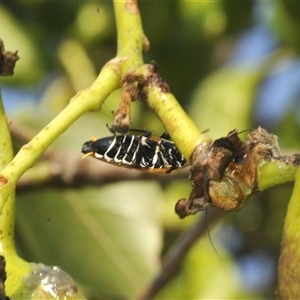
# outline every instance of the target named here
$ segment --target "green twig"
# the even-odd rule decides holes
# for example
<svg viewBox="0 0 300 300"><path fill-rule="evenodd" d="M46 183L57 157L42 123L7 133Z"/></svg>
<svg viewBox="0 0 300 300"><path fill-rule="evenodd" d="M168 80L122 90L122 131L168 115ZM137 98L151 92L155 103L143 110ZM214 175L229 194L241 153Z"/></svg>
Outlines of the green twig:
<svg viewBox="0 0 300 300"><path fill-rule="evenodd" d="M300 192L300 170L298 170L296 177L295 185L292 196L289 203L284 227L282 244L281 253L279 261L278 274L278 289L277 293L279 299L298 299L300 294L300 267L300 234L299 236L300 228L300 224L299 220L300 212L299 198Z"/></svg>
<svg viewBox="0 0 300 300"><path fill-rule="evenodd" d="M70 102L66 108L32 139L29 143L23 146L13 160L4 168L0 174L0 208L2 209L7 197L14 193L16 182L25 171L30 168L55 139L61 134L70 126L82 115L86 112L92 110L99 110L102 104L109 94L119 87L121 78L120 63L123 61L119 59L114 59L105 66L103 68L95 82L87 89L80 92L72 98Z"/></svg>
<svg viewBox="0 0 300 300"><path fill-rule="evenodd" d="M168 133L169 133L181 152L185 155L185 157L189 158L194 149L197 144L206 142L211 140L203 134L196 126L195 124L181 107L176 99L173 94L169 93L162 93L159 88L155 87L150 87L148 90L148 99L147 103L151 109L153 109L157 115L164 125Z"/></svg>
<svg viewBox="0 0 300 300"><path fill-rule="evenodd" d="M296 172L299 168L299 166L289 161L275 160L267 162L268 163L263 162L256 167L258 172L257 176L258 188L261 191L273 186L285 183L294 181Z"/></svg>
<svg viewBox="0 0 300 300"><path fill-rule="evenodd" d="M114 0L114 6L118 36L117 40L118 44L117 57L124 58L126 59L122 65L122 78L128 70L133 69L143 64L143 57L142 55L146 38L143 31L142 26L140 14L137 5L136 1L132 0L128 1L122 1Z"/></svg>
<svg viewBox="0 0 300 300"><path fill-rule="evenodd" d="M13 152L10 134L9 131L9 125L8 125L6 116L5 111L3 106L1 92L0 95L0 129L1 133L0 148L0 170L2 170L11 160L13 156Z"/></svg>
<svg viewBox="0 0 300 300"><path fill-rule="evenodd" d="M13 249L14 243L13 239L14 235L13 227L14 228L15 213L14 204L14 198L15 196L13 192L10 198L0 215L0 225L1 231L0 238L0 242L2 245L1 253L3 254L8 251L10 252ZM1 133L0 148L0 169L4 169L11 160L13 156L13 150L6 116L5 111L3 106L1 94L0 95L0 129Z"/></svg>
<svg viewBox="0 0 300 300"><path fill-rule="evenodd" d="M0 253L6 258L6 270L7 274L6 289L8 291L13 291L16 286L19 286L19 279L24 277L30 270L29 264L17 256L15 249L14 240L15 205L15 194L13 190L8 197L0 199L2 208L0 215L0 242L1 248ZM13 149L7 121L0 92L0 130L1 134L0 147L0 168L1 170L5 168L11 160L13 156ZM6 178L2 176L0 179L3 185L6 183Z"/></svg>

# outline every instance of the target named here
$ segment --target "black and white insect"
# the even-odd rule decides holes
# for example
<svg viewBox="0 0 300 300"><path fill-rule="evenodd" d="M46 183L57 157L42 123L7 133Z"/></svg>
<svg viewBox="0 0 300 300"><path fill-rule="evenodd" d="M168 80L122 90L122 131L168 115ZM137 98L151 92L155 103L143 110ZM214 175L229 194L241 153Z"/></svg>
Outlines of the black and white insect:
<svg viewBox="0 0 300 300"><path fill-rule="evenodd" d="M151 136L151 132L147 131L140 131L143 133L139 135L116 135L98 139L92 137L90 141L85 142L82 147L83 158L90 156L106 162L121 166L156 173L169 173L188 164L187 161L178 149L167 133L163 133L160 137L155 136Z"/></svg>

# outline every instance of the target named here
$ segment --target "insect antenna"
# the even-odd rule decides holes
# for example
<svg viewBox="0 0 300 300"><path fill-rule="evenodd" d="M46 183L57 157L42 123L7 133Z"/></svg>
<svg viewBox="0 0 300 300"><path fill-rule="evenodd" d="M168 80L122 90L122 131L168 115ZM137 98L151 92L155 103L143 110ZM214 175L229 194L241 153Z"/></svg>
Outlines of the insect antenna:
<svg viewBox="0 0 300 300"><path fill-rule="evenodd" d="M245 129L241 131L238 132L238 135L243 134L241 133L249 132L254 130L254 128L248 128L250 129Z"/></svg>
<svg viewBox="0 0 300 300"><path fill-rule="evenodd" d="M207 232L208 237L212 247L219 258L221 261L221 257L219 253L214 245L213 241L212 240L209 227L208 216L208 209L203 210L205 211L205 221Z"/></svg>

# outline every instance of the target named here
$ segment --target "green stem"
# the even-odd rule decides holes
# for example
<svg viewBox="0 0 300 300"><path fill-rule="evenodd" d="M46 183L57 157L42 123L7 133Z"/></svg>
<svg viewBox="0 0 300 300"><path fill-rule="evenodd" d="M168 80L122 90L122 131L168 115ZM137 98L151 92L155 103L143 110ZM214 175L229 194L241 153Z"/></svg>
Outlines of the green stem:
<svg viewBox="0 0 300 300"><path fill-rule="evenodd" d="M160 89L156 87L150 87L148 90L148 96L147 103L150 108L153 109L164 125L168 133L169 133L181 152L183 153L185 157L189 157L193 151L196 145L200 143L208 142L210 139L203 134L182 108L172 93L162 93Z"/></svg>
<svg viewBox="0 0 300 300"><path fill-rule="evenodd" d="M272 160L264 163L264 161L257 166L257 175L258 189L261 191L273 186L285 183L294 181L296 172L300 167L291 162L279 160Z"/></svg>
<svg viewBox="0 0 300 300"><path fill-rule="evenodd" d="M99 110L102 104L109 94L120 86L121 74L119 67L123 60L115 59L111 61L103 68L95 82L87 89L80 92L72 98L70 102L66 108L43 129L27 144L23 146L13 160L4 168L0 174L0 209L2 209L7 197L14 193L16 182L25 171L30 168L53 141L78 119L81 115L90 110Z"/></svg>
<svg viewBox="0 0 300 300"><path fill-rule="evenodd" d="M114 7L116 19L116 23L118 35L118 46L117 57L124 58L126 59L122 65L122 78L128 70L133 69L143 64L143 43L145 39L145 36L142 28L142 24L140 14L136 1L130 0L124 1L114 0Z"/></svg>
<svg viewBox="0 0 300 300"><path fill-rule="evenodd" d="M0 170L2 170L11 160L13 156L13 151L9 129L6 116L5 111L3 106L1 92L0 94L0 130L1 134L0 147Z"/></svg>
<svg viewBox="0 0 300 300"><path fill-rule="evenodd" d="M3 254L8 251L14 250L14 233L15 209L15 196L13 192L9 199L1 212L0 217L0 226L1 230L0 239L0 245L1 253ZM1 133L0 148L0 169L3 170L8 164L12 160L13 154L13 149L6 116L2 100L2 97L0 93L0 129Z"/></svg>
<svg viewBox="0 0 300 300"><path fill-rule="evenodd" d="M300 234L299 236L300 228L300 224L299 220L300 212L300 207L299 203L300 197L300 170L298 170L296 177L295 185L292 196L289 203L284 227L282 245L281 253L279 261L278 272L278 291L277 291L279 299L298 299L300 294Z"/></svg>
<svg viewBox="0 0 300 300"><path fill-rule="evenodd" d="M14 240L15 209L15 194L13 190L9 197L3 198L0 199L2 208L0 215L0 253L6 258L6 271L7 275L6 288L7 292L13 292L16 287L20 285L20 279L30 272L30 265L26 262L17 256L15 249ZM0 94L0 130L1 134L0 147L0 170L3 170L10 162L13 156L13 149L6 116L2 101L1 92ZM5 183L5 178L1 177L0 181L4 180Z"/></svg>

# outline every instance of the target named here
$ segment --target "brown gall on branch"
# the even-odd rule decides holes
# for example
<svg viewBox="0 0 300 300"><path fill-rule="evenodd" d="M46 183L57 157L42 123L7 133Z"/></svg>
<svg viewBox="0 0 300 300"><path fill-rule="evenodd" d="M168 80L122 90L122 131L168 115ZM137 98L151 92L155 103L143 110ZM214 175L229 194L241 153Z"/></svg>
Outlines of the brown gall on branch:
<svg viewBox="0 0 300 300"><path fill-rule="evenodd" d="M127 72L122 81L122 92L119 107L114 114L114 121L110 124L110 128L113 132L122 133L126 133L129 131L131 123L130 110L131 112L131 105L133 101L139 100L147 103L147 86L156 86L160 88L162 92L166 93L169 92L169 87L163 79L159 76L158 71L158 66L153 60L147 65L143 65L141 69L139 68L132 71Z"/></svg>
<svg viewBox="0 0 300 300"><path fill-rule="evenodd" d="M0 38L0 76L10 76L14 74L14 70L16 62L19 58L19 57L17 54L17 50L15 53L11 52L5 52L4 45L3 41Z"/></svg>
<svg viewBox="0 0 300 300"><path fill-rule="evenodd" d="M248 142L242 142L238 136L237 130L231 131L226 137L218 139L212 142L202 143L196 147L190 158L191 169L190 176L193 185L193 189L188 200L184 199L180 199L175 206L175 210L181 219L213 206L225 211L229 211L238 210L248 203L249 197L260 190L258 186L258 171L260 166L274 161L285 164L290 164L298 167L300 164L300 156L296 155L289 157L282 156L277 140L276 136L259 127L248 135Z"/></svg>

